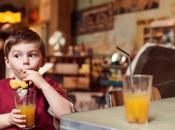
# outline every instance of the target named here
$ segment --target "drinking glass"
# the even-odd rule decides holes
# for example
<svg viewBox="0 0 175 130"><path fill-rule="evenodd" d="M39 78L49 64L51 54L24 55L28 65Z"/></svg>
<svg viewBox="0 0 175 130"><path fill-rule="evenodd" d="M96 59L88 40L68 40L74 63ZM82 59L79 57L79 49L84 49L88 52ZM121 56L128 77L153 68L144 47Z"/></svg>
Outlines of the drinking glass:
<svg viewBox="0 0 175 130"><path fill-rule="evenodd" d="M152 81L153 77L150 75L124 75L123 78L123 95L125 111L126 120L131 123L135 123L142 124L146 123L148 120L149 107L150 103L151 93Z"/></svg>
<svg viewBox="0 0 175 130"><path fill-rule="evenodd" d="M35 127L35 116L36 100L36 92L34 91L28 91L30 92L26 92L28 93L24 95L22 94L15 93L15 102L16 108L21 110L21 114L26 116L26 128L24 129L31 129Z"/></svg>

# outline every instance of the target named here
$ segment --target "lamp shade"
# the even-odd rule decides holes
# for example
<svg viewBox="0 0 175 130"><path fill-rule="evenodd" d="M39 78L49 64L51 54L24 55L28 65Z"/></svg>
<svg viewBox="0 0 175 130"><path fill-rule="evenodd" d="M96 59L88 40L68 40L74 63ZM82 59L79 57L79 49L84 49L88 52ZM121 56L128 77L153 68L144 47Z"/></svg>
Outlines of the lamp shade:
<svg viewBox="0 0 175 130"><path fill-rule="evenodd" d="M17 23L21 22L22 12L18 8L11 4L3 4L5 5L1 5L0 8L0 23Z"/></svg>

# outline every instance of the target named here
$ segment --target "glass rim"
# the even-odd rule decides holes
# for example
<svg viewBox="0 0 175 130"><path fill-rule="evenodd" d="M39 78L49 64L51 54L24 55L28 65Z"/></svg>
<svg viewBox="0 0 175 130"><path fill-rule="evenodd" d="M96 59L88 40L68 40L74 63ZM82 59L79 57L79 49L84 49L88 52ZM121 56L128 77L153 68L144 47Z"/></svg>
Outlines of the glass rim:
<svg viewBox="0 0 175 130"><path fill-rule="evenodd" d="M153 75L149 74L133 74L132 76L134 77L132 78L137 77L141 77L145 78L150 77L148 78L153 78ZM129 74L124 74L123 77L131 77L131 75Z"/></svg>

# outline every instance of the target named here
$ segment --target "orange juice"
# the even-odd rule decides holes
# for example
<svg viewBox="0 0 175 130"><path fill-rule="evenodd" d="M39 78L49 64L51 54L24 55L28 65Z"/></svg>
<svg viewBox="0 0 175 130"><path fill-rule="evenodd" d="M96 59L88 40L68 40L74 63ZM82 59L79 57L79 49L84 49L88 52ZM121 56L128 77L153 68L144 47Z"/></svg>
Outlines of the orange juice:
<svg viewBox="0 0 175 130"><path fill-rule="evenodd" d="M124 101L126 114L126 118L128 122L137 123L145 123L148 119L148 114L150 99L150 97L149 93L143 92L139 92L133 93L129 92L125 92L124 95Z"/></svg>
<svg viewBox="0 0 175 130"><path fill-rule="evenodd" d="M34 127L35 122L34 124L35 114L35 105L34 104L30 104L28 105L17 105L17 108L21 110L21 114L26 115L26 119L27 123L26 121L26 127Z"/></svg>

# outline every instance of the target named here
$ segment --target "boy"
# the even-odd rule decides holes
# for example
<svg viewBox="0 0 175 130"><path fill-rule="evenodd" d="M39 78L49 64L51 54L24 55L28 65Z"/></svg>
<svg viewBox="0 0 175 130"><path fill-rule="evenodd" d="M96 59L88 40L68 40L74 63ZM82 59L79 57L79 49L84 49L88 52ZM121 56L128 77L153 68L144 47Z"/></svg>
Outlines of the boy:
<svg viewBox="0 0 175 130"><path fill-rule="evenodd" d="M4 48L5 60L7 66L11 69L14 74L14 79L21 81L32 81L32 84L31 88L34 88L36 92L36 101L35 124L35 128L32 130L55 130L53 123L53 117L59 119L62 115L67 114L71 112L71 103L65 98L65 94L59 87L56 82L46 77L44 79L38 72L39 68L44 64L45 50L44 44L38 35L34 32L28 29L22 29L10 35L7 39L4 44ZM25 115L20 115L20 110L15 108L14 98L14 94L17 90L11 88L10 83L11 78L0 80L0 103L1 101L0 109L0 129L13 130L18 130L26 128L26 120ZM48 109L51 110L52 115L48 113Z"/></svg>

